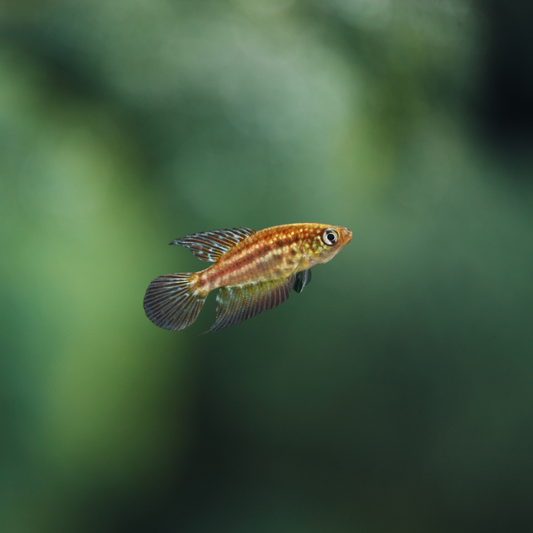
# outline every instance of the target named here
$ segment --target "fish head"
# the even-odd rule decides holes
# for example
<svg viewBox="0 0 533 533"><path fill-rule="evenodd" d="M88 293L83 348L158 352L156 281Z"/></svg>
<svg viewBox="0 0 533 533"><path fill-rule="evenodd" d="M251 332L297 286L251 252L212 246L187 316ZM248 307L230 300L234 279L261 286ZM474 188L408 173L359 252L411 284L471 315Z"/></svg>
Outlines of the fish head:
<svg viewBox="0 0 533 533"><path fill-rule="evenodd" d="M349 243L352 238L352 232L348 229L342 226L338 226L319 224L309 237L306 248L306 254L311 265L323 264L329 261L341 250Z"/></svg>

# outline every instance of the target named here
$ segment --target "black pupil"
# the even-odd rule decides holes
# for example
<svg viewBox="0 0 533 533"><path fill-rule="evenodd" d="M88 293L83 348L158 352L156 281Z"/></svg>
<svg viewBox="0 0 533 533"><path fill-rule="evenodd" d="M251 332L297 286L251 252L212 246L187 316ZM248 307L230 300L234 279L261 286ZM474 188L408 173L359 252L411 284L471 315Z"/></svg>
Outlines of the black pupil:
<svg viewBox="0 0 533 533"><path fill-rule="evenodd" d="M327 238L330 242L334 242L336 239L334 234L333 233L329 233L327 234Z"/></svg>

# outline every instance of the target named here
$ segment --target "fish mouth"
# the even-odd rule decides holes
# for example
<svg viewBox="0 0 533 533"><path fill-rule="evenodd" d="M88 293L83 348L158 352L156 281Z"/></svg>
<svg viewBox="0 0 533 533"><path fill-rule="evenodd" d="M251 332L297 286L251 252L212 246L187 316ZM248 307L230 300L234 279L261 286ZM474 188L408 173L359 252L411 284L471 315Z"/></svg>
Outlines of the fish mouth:
<svg viewBox="0 0 533 533"><path fill-rule="evenodd" d="M346 244L352 240L353 234L349 229L345 228L342 229L342 230L344 241L345 239Z"/></svg>

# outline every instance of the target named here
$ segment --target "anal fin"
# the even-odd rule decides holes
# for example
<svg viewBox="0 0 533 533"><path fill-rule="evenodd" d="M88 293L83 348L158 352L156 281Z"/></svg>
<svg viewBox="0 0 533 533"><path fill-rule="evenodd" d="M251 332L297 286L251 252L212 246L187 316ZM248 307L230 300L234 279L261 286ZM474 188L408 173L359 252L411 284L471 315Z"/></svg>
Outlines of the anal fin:
<svg viewBox="0 0 533 533"><path fill-rule="evenodd" d="M221 287L218 292L216 302L216 318L215 322L208 332L219 330L239 323L256 315L280 305L287 300L294 282L294 277L268 280L240 286Z"/></svg>

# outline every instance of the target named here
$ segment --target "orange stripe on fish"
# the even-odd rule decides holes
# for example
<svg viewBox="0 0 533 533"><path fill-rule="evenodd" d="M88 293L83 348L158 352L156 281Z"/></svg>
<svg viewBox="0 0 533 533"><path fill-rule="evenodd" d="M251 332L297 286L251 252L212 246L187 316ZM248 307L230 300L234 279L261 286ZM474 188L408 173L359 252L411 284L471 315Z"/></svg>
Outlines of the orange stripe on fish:
<svg viewBox="0 0 533 533"><path fill-rule="evenodd" d="M201 272L171 274L159 277L150 284L144 297L144 307L147 317L159 327L171 330L181 330L192 324L196 319L209 293L219 288L216 301L216 320L209 332L236 324L279 305L288 299L291 288L299 293L311 280L311 267L328 262L352 239L352 232L345 227L308 223L299 223L272 227L257 232L248 228L237 228L198 233L168 243L187 247L201 260L215 263Z"/></svg>

